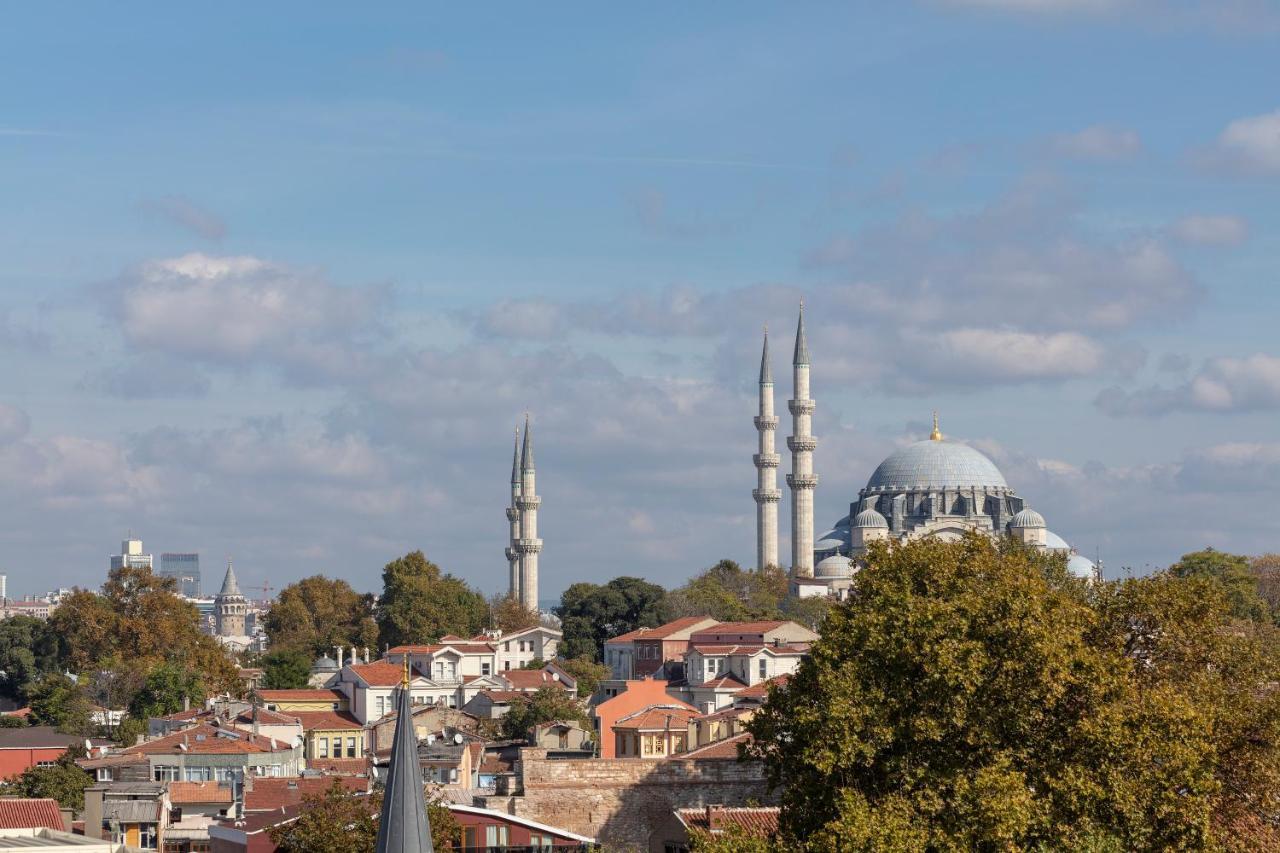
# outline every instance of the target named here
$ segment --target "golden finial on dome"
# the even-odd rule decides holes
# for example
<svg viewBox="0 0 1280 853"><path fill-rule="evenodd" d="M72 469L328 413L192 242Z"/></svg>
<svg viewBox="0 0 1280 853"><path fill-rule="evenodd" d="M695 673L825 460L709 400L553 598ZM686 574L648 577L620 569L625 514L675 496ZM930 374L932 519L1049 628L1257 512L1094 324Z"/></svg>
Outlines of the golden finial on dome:
<svg viewBox="0 0 1280 853"><path fill-rule="evenodd" d="M937 441L943 440L943 434L939 431L938 415L936 409L933 413L933 428L930 436L930 440Z"/></svg>

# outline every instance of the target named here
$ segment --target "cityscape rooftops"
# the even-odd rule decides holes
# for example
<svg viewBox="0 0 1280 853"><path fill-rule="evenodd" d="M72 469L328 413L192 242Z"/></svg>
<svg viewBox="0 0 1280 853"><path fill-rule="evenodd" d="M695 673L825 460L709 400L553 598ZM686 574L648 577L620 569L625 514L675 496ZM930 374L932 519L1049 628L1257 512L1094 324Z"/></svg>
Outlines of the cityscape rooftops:
<svg viewBox="0 0 1280 853"><path fill-rule="evenodd" d="M278 752L292 750L292 746L279 740L234 729L222 728L207 724L202 724L127 748L121 751L125 754L241 754Z"/></svg>
<svg viewBox="0 0 1280 853"><path fill-rule="evenodd" d="M44 827L60 831L65 829L57 800L50 798L0 798L0 829L19 828L37 828Z"/></svg>

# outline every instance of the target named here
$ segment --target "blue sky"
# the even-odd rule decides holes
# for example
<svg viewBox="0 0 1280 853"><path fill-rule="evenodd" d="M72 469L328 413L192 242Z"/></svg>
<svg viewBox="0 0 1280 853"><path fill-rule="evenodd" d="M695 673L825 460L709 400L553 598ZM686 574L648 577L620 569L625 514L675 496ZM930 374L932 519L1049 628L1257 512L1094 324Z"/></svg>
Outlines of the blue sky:
<svg viewBox="0 0 1280 853"><path fill-rule="evenodd" d="M199 549L209 575L230 554L246 584L326 572L372 589L384 562L415 547L488 592L504 583L504 504L511 430L525 409L533 411L544 506L543 597L576 580L635 573L671 585L720 557L753 558L752 386L762 324L787 340L801 295L810 307L820 519L835 521L884 454L922 434L935 407L948 434L985 450L1056 531L1116 572L1161 565L1203 544L1250 553L1280 549L1280 347L1275 343L1280 247L1280 5L1260 0L941 0L911 4L753 4L604 8L597 4L379 7L376 14L307 4L93 7L48 3L8 9L0 41L0 343L8 365L0 391L0 543L14 592L101 582L107 555L130 528L154 551Z"/></svg>

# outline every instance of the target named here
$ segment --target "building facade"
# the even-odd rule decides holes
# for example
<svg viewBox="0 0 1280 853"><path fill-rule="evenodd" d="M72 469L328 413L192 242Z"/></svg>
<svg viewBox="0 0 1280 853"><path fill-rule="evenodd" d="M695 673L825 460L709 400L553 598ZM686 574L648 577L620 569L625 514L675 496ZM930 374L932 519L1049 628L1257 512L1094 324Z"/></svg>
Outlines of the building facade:
<svg viewBox="0 0 1280 853"><path fill-rule="evenodd" d="M121 543L121 553L117 555L111 555L109 559L109 568L116 571L124 567L137 568L153 568L153 555L143 553L143 544L141 539L130 537Z"/></svg>
<svg viewBox="0 0 1280 853"><path fill-rule="evenodd" d="M201 583L198 553L161 553L160 558L160 564L159 575L167 577L171 577L176 581L178 594L188 598L199 598L201 594Z"/></svg>

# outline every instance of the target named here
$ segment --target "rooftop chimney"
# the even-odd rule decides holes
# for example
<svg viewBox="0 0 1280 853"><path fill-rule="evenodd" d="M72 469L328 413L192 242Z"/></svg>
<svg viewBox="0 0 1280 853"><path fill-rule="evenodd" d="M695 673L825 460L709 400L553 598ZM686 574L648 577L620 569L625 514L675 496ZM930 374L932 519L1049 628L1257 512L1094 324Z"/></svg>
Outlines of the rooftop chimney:
<svg viewBox="0 0 1280 853"><path fill-rule="evenodd" d="M339 669L343 668L344 650L341 645L336 646L337 662L336 660Z"/></svg>

